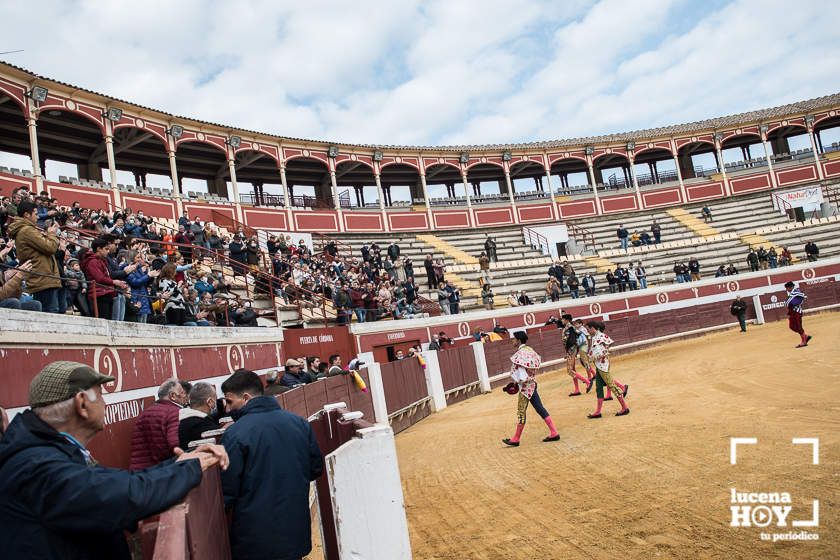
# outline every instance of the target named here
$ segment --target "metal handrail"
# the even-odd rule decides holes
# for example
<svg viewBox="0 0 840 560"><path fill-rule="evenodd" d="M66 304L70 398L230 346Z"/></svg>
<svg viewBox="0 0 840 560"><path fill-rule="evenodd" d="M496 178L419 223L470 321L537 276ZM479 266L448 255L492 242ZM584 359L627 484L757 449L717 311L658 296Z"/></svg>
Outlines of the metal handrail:
<svg viewBox="0 0 840 560"><path fill-rule="evenodd" d="M550 250L547 238L533 229L525 225L522 229L524 240L527 243L533 248L539 250L544 254L550 254Z"/></svg>

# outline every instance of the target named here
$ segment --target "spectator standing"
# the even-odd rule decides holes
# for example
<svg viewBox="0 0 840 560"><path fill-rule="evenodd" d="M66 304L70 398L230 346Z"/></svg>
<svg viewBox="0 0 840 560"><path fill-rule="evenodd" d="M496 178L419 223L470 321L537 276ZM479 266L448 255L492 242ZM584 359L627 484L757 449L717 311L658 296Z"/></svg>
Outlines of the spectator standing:
<svg viewBox="0 0 840 560"><path fill-rule="evenodd" d="M747 257L747 262L749 266L751 272L759 271L759 261L758 256L756 252L753 247L750 247Z"/></svg>
<svg viewBox="0 0 840 560"><path fill-rule="evenodd" d="M619 224L617 231L617 237L620 243L620 247L625 250L628 248L628 241L629 233L627 229L623 227L623 224Z"/></svg>
<svg viewBox="0 0 840 560"><path fill-rule="evenodd" d="M817 245L812 241L808 241L805 246L805 251L807 258L807 260L812 262L818 260L819 254L819 249ZM20 251L17 253L20 254Z"/></svg>
<svg viewBox="0 0 840 560"><path fill-rule="evenodd" d="M772 270L778 267L778 254L774 246L771 246L768 252L769 265Z"/></svg>
<svg viewBox="0 0 840 560"><path fill-rule="evenodd" d="M113 302L116 292L115 288L124 289L128 285L121 280L115 280L111 278L107 260L109 243L105 239L97 238L92 241L90 251L84 253L81 263L81 267L88 282L88 297L91 307L95 304L96 313L98 317L111 319L113 315Z"/></svg>
<svg viewBox="0 0 840 560"><path fill-rule="evenodd" d="M485 252L489 259L493 262L498 262L497 249L497 245L494 239L487 234L484 245Z"/></svg>
<svg viewBox="0 0 840 560"><path fill-rule="evenodd" d="M688 265L688 269L690 276L690 281L698 281L701 279L700 268L700 264L696 257L692 256L689 260Z"/></svg>
<svg viewBox="0 0 840 560"><path fill-rule="evenodd" d="M595 277L588 271L583 277L581 282L587 297L592 297L595 295L596 283Z"/></svg>
<svg viewBox="0 0 840 560"><path fill-rule="evenodd" d="M766 250L763 246L760 246L757 252L757 254L759 261L759 266L761 270L767 270L769 266L769 256Z"/></svg>
<svg viewBox="0 0 840 560"><path fill-rule="evenodd" d="M137 308L137 322L142 323L146 323L152 312L148 285L159 275L159 271L150 271L147 266L144 253L138 252L135 257L134 263L136 267L128 276L127 282L131 289L131 298Z"/></svg>
<svg viewBox="0 0 840 560"><path fill-rule="evenodd" d="M745 318L746 316L747 304L741 299L740 295L736 295L735 299L732 303L730 307L730 313L737 318L740 326L741 332L746 332L746 322Z"/></svg>
<svg viewBox="0 0 840 560"><path fill-rule="evenodd" d="M616 293L617 289L618 280L613 271L609 270L606 273L605 278L607 282L609 291L611 293Z"/></svg>
<svg viewBox="0 0 840 560"><path fill-rule="evenodd" d="M140 413L134 424L131 443L130 470L135 471L154 466L172 457L175 449L179 444L179 411L188 401L187 393L177 379L169 379L159 387L157 394L158 400Z"/></svg>
<svg viewBox="0 0 840 560"><path fill-rule="evenodd" d="M62 284L59 268L54 256L59 247L59 241L57 236L58 226L54 222L43 232L36 227L38 212L36 205L29 200L22 200L17 206L18 217L14 219L8 227L8 234L14 241L18 262L32 261L31 273L27 279L26 290L40 303L44 312L58 313L60 308L58 299Z"/></svg>
<svg viewBox="0 0 840 560"><path fill-rule="evenodd" d="M577 299L579 296L579 282L576 276L573 274L568 277L567 282L571 295L572 299Z"/></svg>
<svg viewBox="0 0 840 560"><path fill-rule="evenodd" d="M651 231L654 237L654 243L659 244L661 241L661 227L655 218L651 226Z"/></svg>
<svg viewBox="0 0 840 560"><path fill-rule="evenodd" d="M203 432L220 429L219 423L216 421L217 411L216 389L210 383L200 382L192 386L189 392L188 406L179 410L178 438L180 448L186 450L190 442L201 439Z"/></svg>
<svg viewBox="0 0 840 560"><path fill-rule="evenodd" d="M64 272L64 278L65 292L67 299L67 307L72 309L74 305L83 316L91 316L87 300L87 283L78 258L70 258Z"/></svg>
<svg viewBox="0 0 840 560"><path fill-rule="evenodd" d="M225 505L232 510L231 549L234 558L268 558L285 559L302 558L311 552L311 521L309 505L309 484L322 474L323 458L309 423L303 418L282 409L274 398L264 396L262 383L254 372L239 369L221 385L226 407L235 421L225 432L221 440L230 457L230 468L221 475Z"/></svg>
<svg viewBox="0 0 840 560"><path fill-rule="evenodd" d="M123 532L135 529L138 521L161 512L183 499L188 491L199 484L203 471L217 464L227 468L227 455L220 446L205 446L192 453L181 453L175 462L169 462L139 473L99 466L87 448L90 442L105 426L105 405L101 385L115 380L81 363L61 361L48 364L31 382L29 394L30 408L15 417L0 443L0 512L3 522L0 532L0 548L6 558L74 558L127 560L132 558Z"/></svg>
<svg viewBox="0 0 840 560"><path fill-rule="evenodd" d="M437 296L438 301L441 311L445 315L451 315L451 307L449 304L449 292L447 289L447 285L445 280L438 285Z"/></svg>
<svg viewBox="0 0 840 560"><path fill-rule="evenodd" d="M432 254L427 254L424 260L424 268L426 273L427 279L427 285L430 290L435 288L438 284L434 267L434 262Z"/></svg>
<svg viewBox="0 0 840 560"><path fill-rule="evenodd" d="M481 273L481 278L483 283L486 283L490 281L490 276L489 272L490 268L490 260L486 253L487 252L482 252L478 260Z"/></svg>
<svg viewBox="0 0 840 560"><path fill-rule="evenodd" d="M398 259L401 253L399 245L395 241L391 241L393 242L387 247L387 254L389 259L392 263Z"/></svg>
<svg viewBox="0 0 840 560"><path fill-rule="evenodd" d="M561 295L561 291L560 286L555 276L550 276L545 288L546 296L549 299L553 302L559 301Z"/></svg>
<svg viewBox="0 0 840 560"><path fill-rule="evenodd" d="M639 261L635 269L635 275L639 285L640 289L647 289L647 277L646 270L641 261Z"/></svg>
<svg viewBox="0 0 840 560"><path fill-rule="evenodd" d="M681 283L685 282L682 266L679 262L675 262L674 265L673 270L676 282Z"/></svg>
<svg viewBox="0 0 840 560"><path fill-rule="evenodd" d="M460 313L460 289L448 283L445 288L449 295L450 314L455 315Z"/></svg>
<svg viewBox="0 0 840 560"><path fill-rule="evenodd" d="M247 257L245 247L243 243L243 238L237 234L232 239L228 246L228 252L234 275L244 275L246 271L246 267Z"/></svg>

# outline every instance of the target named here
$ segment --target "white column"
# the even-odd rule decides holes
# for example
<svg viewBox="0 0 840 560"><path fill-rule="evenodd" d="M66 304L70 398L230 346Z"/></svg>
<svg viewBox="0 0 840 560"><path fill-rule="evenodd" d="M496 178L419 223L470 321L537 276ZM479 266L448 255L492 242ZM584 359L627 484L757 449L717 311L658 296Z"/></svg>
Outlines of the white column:
<svg viewBox="0 0 840 560"><path fill-rule="evenodd" d="M105 140L107 160L109 169L109 174L111 186L114 198L114 202L116 206L121 206L120 193L117 187L116 180L115 155L113 145L113 136L111 133L111 124L106 122L106 131Z"/></svg>
<svg viewBox="0 0 840 560"><path fill-rule="evenodd" d="M554 198L553 188L551 182L550 165L548 165L548 159L547 154L544 154L544 162L545 176L547 183L547 187L549 194L549 199L551 203L551 215L553 221L558 219L556 206Z"/></svg>
<svg viewBox="0 0 840 560"><path fill-rule="evenodd" d="M596 183L594 174L594 170L591 156L587 154L586 160L590 182L593 192L595 203L596 209L596 213L600 215L602 212Z"/></svg>
<svg viewBox="0 0 840 560"><path fill-rule="evenodd" d="M812 151L814 159L817 169L818 176L820 180L824 180L824 174L822 166L820 161L816 143L814 134L813 129L813 124L812 120L809 124L806 120L806 122L810 141L812 147Z"/></svg>
<svg viewBox="0 0 840 560"><path fill-rule="evenodd" d="M175 151L171 148L167 150L169 160L171 177L174 196L180 198L182 195L180 188L180 184L178 176Z"/></svg>
<svg viewBox="0 0 840 560"><path fill-rule="evenodd" d="M486 357L484 351L484 344L481 342L474 342L469 345L473 348L475 362L478 374L479 383L482 393L487 393L491 392L491 386L486 361Z"/></svg>
<svg viewBox="0 0 840 560"><path fill-rule="evenodd" d="M334 203L334 207L337 212L341 211L340 210L340 204L338 196L337 183L336 173L334 167L334 163L330 162L330 174L331 190Z"/></svg>
<svg viewBox="0 0 840 560"><path fill-rule="evenodd" d="M464 169L461 170L462 182L463 186L465 190L466 199L468 208L472 207L471 201L471 197L469 192L469 188L467 180L467 171Z"/></svg>
<svg viewBox="0 0 840 560"><path fill-rule="evenodd" d="M44 191L43 182L46 178L42 176L41 169L37 135L37 118L33 112L32 100L27 97L27 123L30 142L31 158L33 173L36 183L36 192Z"/></svg>
<svg viewBox="0 0 840 560"><path fill-rule="evenodd" d="M731 196L732 194L727 175L725 169L725 164L722 155L720 140L716 138L715 141L715 148L720 171L722 175L724 186L724 192L725 196Z"/></svg>
<svg viewBox="0 0 840 560"><path fill-rule="evenodd" d="M512 209L513 220L515 224L518 224L519 222L518 212L512 183L509 170L509 164L505 161L504 168L505 181L508 189L509 199ZM553 204L553 196L552 198L552 206Z"/></svg>
<svg viewBox="0 0 840 560"><path fill-rule="evenodd" d="M229 148L228 153L228 158L227 160L231 184L233 195L234 200L232 201L237 204L238 204L240 200L236 176L235 163L235 159L232 153L232 149Z"/></svg>
<svg viewBox="0 0 840 560"><path fill-rule="evenodd" d="M429 196L428 193L428 188L425 175L425 169L422 167L423 163L422 157L417 160L420 161L421 167L420 176L423 192L426 209L427 219L427 223L429 224L429 228L432 229L433 219ZM387 222L385 227L388 227Z"/></svg>
<svg viewBox="0 0 840 560"><path fill-rule="evenodd" d="M384 384L383 386L380 364L376 362L372 352L360 353L358 358L365 362L365 367L369 377L369 389L371 392L376 423L389 425L387 405L385 397Z"/></svg>
<svg viewBox="0 0 840 560"><path fill-rule="evenodd" d="M676 148L674 140L670 138L670 145L671 145L673 161L674 161L678 179L681 196L683 203L687 203L688 199L681 171Z"/></svg>
<svg viewBox="0 0 840 560"><path fill-rule="evenodd" d="M628 155L631 178L635 193L637 198L637 202L639 209L643 209L643 200L641 196L636 174L635 169L635 154L631 152Z"/></svg>
<svg viewBox="0 0 840 560"><path fill-rule="evenodd" d="M281 163L280 168L280 174L281 182L283 189L284 205L287 210L291 207L291 199L287 182L286 172L285 167L285 163Z"/></svg>
<svg viewBox="0 0 840 560"><path fill-rule="evenodd" d="M381 180L380 175L378 171L374 172L375 182L377 189L379 202L379 206L380 210L384 212L385 204L384 195L384 191L381 184Z"/></svg>
<svg viewBox="0 0 840 560"><path fill-rule="evenodd" d="M426 362L425 375L428 393L432 401L433 412L438 412L447 406L445 394L437 351L427 351L421 352Z"/></svg>
<svg viewBox="0 0 840 560"><path fill-rule="evenodd" d="M773 189L777 188L778 186L776 178L773 167L772 157L767 140L766 130L763 126L760 130L760 135L765 153L767 161L769 173L770 175L771 185Z"/></svg>

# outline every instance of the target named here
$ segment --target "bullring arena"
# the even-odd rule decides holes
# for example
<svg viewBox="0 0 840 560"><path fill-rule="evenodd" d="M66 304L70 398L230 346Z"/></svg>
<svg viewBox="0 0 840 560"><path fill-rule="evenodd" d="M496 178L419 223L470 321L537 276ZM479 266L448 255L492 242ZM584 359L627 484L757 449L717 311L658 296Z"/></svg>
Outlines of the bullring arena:
<svg viewBox="0 0 840 560"><path fill-rule="evenodd" d="M3 296L0 311L0 359L5 367L0 402L17 431L31 415L30 382L54 361L77 361L105 374L103 419L85 452L84 468L129 469L137 420L160 405L192 407L185 384L209 383L216 397L231 398L220 386L238 369L277 393L266 401L299 416L323 455L311 480L308 505L315 545L311 559L746 558L829 558L837 556L838 436L840 284L840 94L688 123L581 139L466 146L381 146L289 138L174 115L67 84L0 62L0 152L27 165L1 167ZM172 505L120 528L136 559L228 560L232 555L221 469L212 464ZM613 375L628 385L629 414L617 418L618 397L594 420L595 391L571 398L560 315L606 324ZM501 442L514 434L517 398L505 393L518 331L525 331L542 364L528 367L559 432L559 441L542 442L547 428L532 408L519 447ZM40 271L23 262L24 228L56 244L40 251ZM157 390L175 379L183 391L178 404ZM803 307L808 338L787 328ZM206 430L195 442L224 442L224 431ZM737 295L743 300L744 333L732 305ZM113 281L141 270L125 287ZM79 292L78 260L88 287ZM70 175L52 173L58 162Z"/></svg>

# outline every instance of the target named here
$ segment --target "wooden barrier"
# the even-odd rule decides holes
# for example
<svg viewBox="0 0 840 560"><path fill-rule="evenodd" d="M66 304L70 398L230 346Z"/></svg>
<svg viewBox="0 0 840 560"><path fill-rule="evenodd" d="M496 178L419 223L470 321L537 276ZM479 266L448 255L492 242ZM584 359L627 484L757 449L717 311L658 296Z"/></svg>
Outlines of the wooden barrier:
<svg viewBox="0 0 840 560"><path fill-rule="evenodd" d="M426 383L424 372L417 359L406 359L397 361L380 364L385 396L391 426L395 433L402 431L431 413L430 398Z"/></svg>
<svg viewBox="0 0 840 560"><path fill-rule="evenodd" d="M452 347L437 354L447 404L452 404L466 399L480 393L478 374L475 358L475 354L471 346Z"/></svg>

